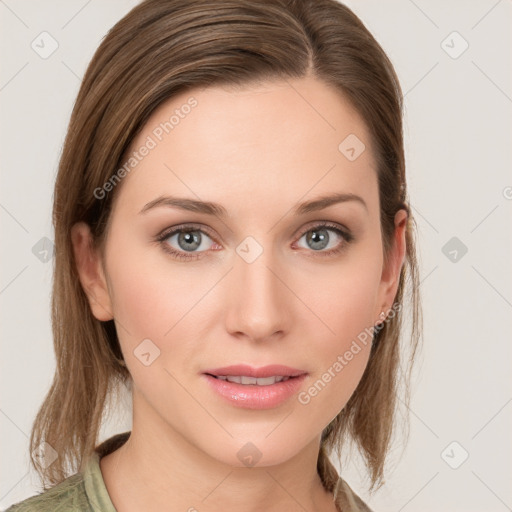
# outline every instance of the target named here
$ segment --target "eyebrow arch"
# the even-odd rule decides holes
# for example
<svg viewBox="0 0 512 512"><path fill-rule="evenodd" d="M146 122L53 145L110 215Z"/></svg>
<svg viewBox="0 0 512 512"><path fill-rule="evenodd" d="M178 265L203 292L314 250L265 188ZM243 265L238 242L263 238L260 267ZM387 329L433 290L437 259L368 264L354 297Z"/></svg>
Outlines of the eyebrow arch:
<svg viewBox="0 0 512 512"><path fill-rule="evenodd" d="M226 217L227 213L226 209L219 204L211 202L170 196L160 196L146 204L138 214L142 214L154 208L163 206L168 207L174 207L189 211L222 217ZM359 203L368 211L367 205L361 196L351 193L333 193L335 194L326 195L295 205L292 209L293 215L300 215L324 209L332 205L345 202L354 201Z"/></svg>

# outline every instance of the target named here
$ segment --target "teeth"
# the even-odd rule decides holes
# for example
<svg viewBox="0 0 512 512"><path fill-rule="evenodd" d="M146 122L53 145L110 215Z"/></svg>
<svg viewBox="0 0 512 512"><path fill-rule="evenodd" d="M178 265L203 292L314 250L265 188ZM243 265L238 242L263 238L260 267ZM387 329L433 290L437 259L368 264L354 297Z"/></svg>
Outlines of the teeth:
<svg viewBox="0 0 512 512"><path fill-rule="evenodd" d="M286 381L291 377L278 376L274 376L263 378L257 378L246 376L217 376L215 377L222 380L226 380L230 382L246 385L256 385L265 386L274 384L277 382Z"/></svg>

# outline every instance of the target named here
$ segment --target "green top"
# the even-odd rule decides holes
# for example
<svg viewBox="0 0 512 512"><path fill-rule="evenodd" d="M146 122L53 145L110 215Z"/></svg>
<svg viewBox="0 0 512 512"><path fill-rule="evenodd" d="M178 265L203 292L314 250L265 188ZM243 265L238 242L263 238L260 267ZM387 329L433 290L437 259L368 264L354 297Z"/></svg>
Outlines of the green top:
<svg viewBox="0 0 512 512"><path fill-rule="evenodd" d="M33 496L11 506L4 512L76 512L80 511L93 512L117 512L107 491L102 475L99 463L101 454L96 450L86 463L82 471L74 474L53 487L37 495Z"/></svg>
<svg viewBox="0 0 512 512"><path fill-rule="evenodd" d="M130 432L126 432L121 434L117 434L108 439L96 448L82 470L67 478L55 486L37 495L28 498L9 507L5 512L117 512L111 500L105 485L101 471L99 462L102 457L116 450L128 439ZM340 476L334 491L335 504L340 512L373 512L370 508L356 495L345 481Z"/></svg>

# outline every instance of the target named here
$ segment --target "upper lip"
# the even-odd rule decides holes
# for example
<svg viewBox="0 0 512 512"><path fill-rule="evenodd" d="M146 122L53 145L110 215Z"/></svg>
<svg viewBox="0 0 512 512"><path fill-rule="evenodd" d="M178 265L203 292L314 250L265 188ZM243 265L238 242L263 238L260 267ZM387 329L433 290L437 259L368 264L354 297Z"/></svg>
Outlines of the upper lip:
<svg viewBox="0 0 512 512"><path fill-rule="evenodd" d="M270 365L258 368L243 364L238 364L204 371L203 373L218 376L246 376L260 378L275 376L287 376L293 377L308 373L306 371L283 365Z"/></svg>

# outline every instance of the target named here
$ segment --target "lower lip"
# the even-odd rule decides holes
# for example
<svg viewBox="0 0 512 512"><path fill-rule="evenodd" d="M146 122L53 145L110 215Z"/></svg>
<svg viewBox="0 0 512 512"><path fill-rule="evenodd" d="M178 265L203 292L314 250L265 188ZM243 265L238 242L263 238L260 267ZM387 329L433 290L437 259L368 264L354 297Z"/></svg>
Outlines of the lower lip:
<svg viewBox="0 0 512 512"><path fill-rule="evenodd" d="M249 409L267 409L277 407L283 403L297 392L304 381L306 374L291 378L286 381L278 382L274 384L265 386L240 384L218 379L207 374L203 374L212 389L234 406Z"/></svg>

